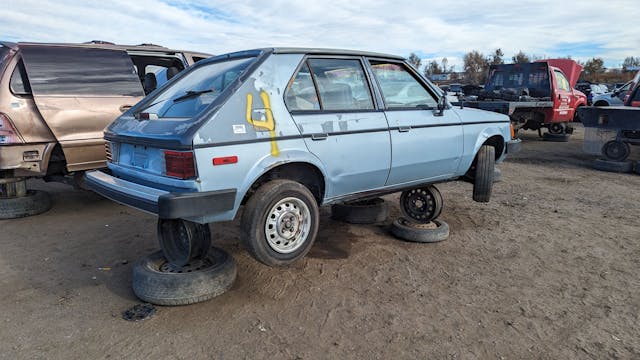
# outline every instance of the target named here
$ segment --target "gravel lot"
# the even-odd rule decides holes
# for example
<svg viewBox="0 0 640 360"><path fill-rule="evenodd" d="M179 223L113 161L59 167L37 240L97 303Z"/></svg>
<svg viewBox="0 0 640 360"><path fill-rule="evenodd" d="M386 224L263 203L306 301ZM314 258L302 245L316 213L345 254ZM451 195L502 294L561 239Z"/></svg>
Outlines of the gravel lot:
<svg viewBox="0 0 640 360"><path fill-rule="evenodd" d="M0 221L0 325L0 358L94 359L115 358L236 359L408 358L459 359L490 358L640 358L640 221L640 175L599 172L589 167L593 156L582 153L581 127L568 143L544 143L532 132L526 133L523 151L501 165L504 181L495 185L491 203L482 204L471 201L471 184L451 183L439 185L446 201L442 218L452 227L449 240L435 244L413 244L394 239L387 231L392 219L377 225L354 226L330 220L329 209L323 209L318 241L310 254L289 269L268 268L251 259L238 245L239 221L211 225L214 243L233 254L238 266L238 279L230 292L201 304L177 307L158 307L157 315L143 322L126 322L120 313L138 302L131 289L131 270L134 260L157 249L154 217L61 184L31 183L32 187L49 191L55 204L50 212L29 218ZM390 195L393 217L399 216L398 195ZM637 146L632 152L636 161L640 152Z"/></svg>

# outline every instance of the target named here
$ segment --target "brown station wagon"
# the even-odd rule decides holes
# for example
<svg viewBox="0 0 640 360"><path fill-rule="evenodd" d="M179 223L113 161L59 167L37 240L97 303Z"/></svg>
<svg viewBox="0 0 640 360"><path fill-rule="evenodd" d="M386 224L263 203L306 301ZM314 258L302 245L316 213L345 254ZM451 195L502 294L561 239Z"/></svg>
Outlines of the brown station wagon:
<svg viewBox="0 0 640 360"><path fill-rule="evenodd" d="M103 137L103 129L117 117L183 69L211 55L174 50L151 44L144 44L132 46L93 41L81 44L14 43L0 42L0 219L28 216L45 211L51 206L47 193L26 190L26 179L33 178L81 182L83 171L104 167L107 157Z"/></svg>

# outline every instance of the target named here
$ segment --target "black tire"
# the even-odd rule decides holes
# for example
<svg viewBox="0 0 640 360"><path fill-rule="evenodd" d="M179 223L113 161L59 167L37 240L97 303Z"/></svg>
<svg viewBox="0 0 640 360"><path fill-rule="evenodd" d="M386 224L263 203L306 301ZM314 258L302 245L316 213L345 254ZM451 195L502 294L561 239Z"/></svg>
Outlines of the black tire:
<svg viewBox="0 0 640 360"><path fill-rule="evenodd" d="M636 161L634 164L634 168L633 170L636 174L640 174L640 161Z"/></svg>
<svg viewBox="0 0 640 360"><path fill-rule="evenodd" d="M358 201L341 204L334 204L331 208L331 218L336 220L354 224L371 224L384 221L388 218L389 212L389 207L387 202L381 198L374 198L374 199Z"/></svg>
<svg viewBox="0 0 640 360"><path fill-rule="evenodd" d="M200 224L181 219L158 219L157 226L157 234L159 243L166 259L176 266L184 266L193 259L201 259L206 255L211 246L211 237L209 228L207 224Z"/></svg>
<svg viewBox="0 0 640 360"><path fill-rule="evenodd" d="M431 224L421 224L413 223L402 217L395 220L392 224L391 229L391 233L396 237L403 240L415 242L428 243L439 242L447 239L449 235L449 227L447 223L441 220L433 220ZM437 226L434 228L427 225L433 225Z"/></svg>
<svg viewBox="0 0 640 360"><path fill-rule="evenodd" d="M604 144L602 148L602 153L608 160L620 162L628 158L631 152L630 145L621 141L611 140Z"/></svg>
<svg viewBox="0 0 640 360"><path fill-rule="evenodd" d="M211 248L208 255L197 264L182 268L171 265L164 257L162 251L156 252L137 261L133 268L133 290L137 297L146 302L159 305L185 305L205 301L222 294L232 287L236 277L236 266L232 257L224 250L217 248Z"/></svg>
<svg viewBox="0 0 640 360"><path fill-rule="evenodd" d="M565 125L562 123L551 123L548 127L548 133L556 135L560 135L565 133Z"/></svg>
<svg viewBox="0 0 640 360"><path fill-rule="evenodd" d="M602 159L597 159L593 161L592 167L597 170L610 172L623 173L630 173L633 169L633 161L613 161Z"/></svg>
<svg viewBox="0 0 640 360"><path fill-rule="evenodd" d="M544 141L555 142L568 142L571 135L567 134L556 134L548 133L548 132L543 134L542 138Z"/></svg>
<svg viewBox="0 0 640 360"><path fill-rule="evenodd" d="M39 214L51 209L51 199L48 193L40 190L28 190L26 196L16 197L0 198L0 219L9 219L25 217Z"/></svg>
<svg viewBox="0 0 640 360"><path fill-rule="evenodd" d="M475 172L473 188L473 200L477 202L489 202L492 191L495 162L495 149L493 146L483 145L478 152L476 157Z"/></svg>
<svg viewBox="0 0 640 360"><path fill-rule="evenodd" d="M418 223L429 223L440 215L443 209L443 197L437 188L433 185L429 185L424 187L411 189L403 191L400 197L400 207L403 214L409 219Z"/></svg>
<svg viewBox="0 0 640 360"><path fill-rule="evenodd" d="M319 213L317 201L307 187L301 184L290 180L279 179L265 183L250 197L245 206L241 221L241 241L250 254L257 260L269 266L286 266L306 255L313 245L317 234L319 222ZM288 236L294 237L294 239L284 237L282 232L292 232ZM279 228L287 221L289 225L284 225L284 229ZM266 231L271 231L268 239ZM276 215L280 210L282 214ZM284 219L285 215L290 217Z"/></svg>

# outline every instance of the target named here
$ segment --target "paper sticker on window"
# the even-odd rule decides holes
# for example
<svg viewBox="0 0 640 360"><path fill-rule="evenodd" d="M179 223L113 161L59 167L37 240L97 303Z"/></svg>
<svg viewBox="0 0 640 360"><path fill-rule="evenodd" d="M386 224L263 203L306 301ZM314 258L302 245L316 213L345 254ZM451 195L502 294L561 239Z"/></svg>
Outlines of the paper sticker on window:
<svg viewBox="0 0 640 360"><path fill-rule="evenodd" d="M239 124L241 125L232 125L233 127L233 133L236 134L245 134L246 132L246 130L245 125Z"/></svg>

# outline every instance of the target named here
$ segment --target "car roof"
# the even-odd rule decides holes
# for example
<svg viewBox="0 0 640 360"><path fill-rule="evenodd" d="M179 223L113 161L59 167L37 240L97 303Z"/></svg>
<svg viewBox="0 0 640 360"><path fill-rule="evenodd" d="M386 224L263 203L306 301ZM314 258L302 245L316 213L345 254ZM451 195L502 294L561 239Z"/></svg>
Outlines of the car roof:
<svg viewBox="0 0 640 360"><path fill-rule="evenodd" d="M272 48L257 49L260 50L270 51L275 54L285 54L289 53L302 54L327 55L339 55L362 56L396 59L399 60L404 60L404 57L388 54L356 50L321 48L276 47Z"/></svg>
<svg viewBox="0 0 640 360"><path fill-rule="evenodd" d="M97 48L128 51L132 50L151 51L174 52L184 52L195 55L202 55L211 56L211 54L204 53L185 50L170 49L163 46L152 44L127 45L110 43L108 42L94 40L86 43L50 43L28 42L19 42L17 43L0 41L0 44L15 50L23 46L46 47L72 47L93 48Z"/></svg>

